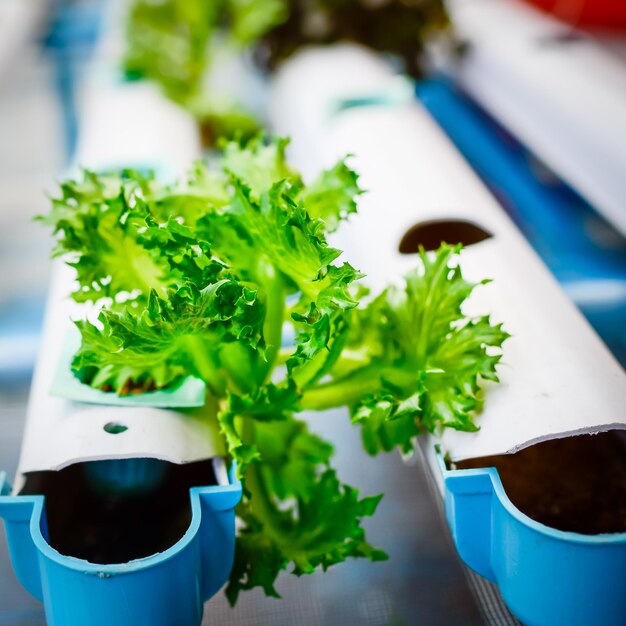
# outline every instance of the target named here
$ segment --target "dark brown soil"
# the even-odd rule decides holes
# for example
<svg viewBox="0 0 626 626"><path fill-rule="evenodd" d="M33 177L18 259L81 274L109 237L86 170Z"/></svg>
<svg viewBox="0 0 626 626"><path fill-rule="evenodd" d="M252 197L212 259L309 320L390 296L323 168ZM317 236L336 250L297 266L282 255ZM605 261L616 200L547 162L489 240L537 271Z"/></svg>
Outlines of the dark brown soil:
<svg viewBox="0 0 626 626"><path fill-rule="evenodd" d="M495 466L498 470L506 493L515 506L531 518L553 528L585 534L613 533L626 532L626 431L614 431L595 435L584 435L539 443L514 454L467 460L456 464L457 469L463 469Z"/></svg>
<svg viewBox="0 0 626 626"><path fill-rule="evenodd" d="M211 460L181 465L167 463L163 478L158 486L147 493L105 493L90 481L84 464L76 464L59 471L36 472L29 475L20 495L41 494L45 496L45 508L48 526L48 543L63 555L76 557L98 564L123 563L162 552L176 543L188 529L191 519L189 487L216 484Z"/></svg>

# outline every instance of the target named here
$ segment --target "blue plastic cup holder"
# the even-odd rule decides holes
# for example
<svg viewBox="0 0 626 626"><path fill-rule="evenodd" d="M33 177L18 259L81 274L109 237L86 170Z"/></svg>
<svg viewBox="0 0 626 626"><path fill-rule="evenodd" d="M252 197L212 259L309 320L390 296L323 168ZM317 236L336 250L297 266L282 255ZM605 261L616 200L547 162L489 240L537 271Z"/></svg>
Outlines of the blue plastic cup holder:
<svg viewBox="0 0 626 626"><path fill-rule="evenodd" d="M48 626L171 626L197 626L201 623L204 603L226 583L232 569L235 541L235 508L241 497L242 488L232 467L229 473L229 484L190 488L189 492L191 503L191 522L183 537L168 549L148 557L117 564L101 565L61 554L48 544L44 495L8 495L11 489L4 474L0 474L0 517L4 518L11 558L16 575L27 591L44 603ZM117 488L137 487L137 477L145 481L146 476L139 469L152 466L138 459L138 463L129 465L121 472L119 463L106 466L92 466L97 480L114 480Z"/></svg>
<svg viewBox="0 0 626 626"><path fill-rule="evenodd" d="M497 584L507 605L525 626L624 626L626 622L626 533L587 535L553 529L531 519L514 506L505 492L497 470L492 468L448 470L439 451L438 458L444 479L446 515L458 552L466 564L480 575Z"/></svg>

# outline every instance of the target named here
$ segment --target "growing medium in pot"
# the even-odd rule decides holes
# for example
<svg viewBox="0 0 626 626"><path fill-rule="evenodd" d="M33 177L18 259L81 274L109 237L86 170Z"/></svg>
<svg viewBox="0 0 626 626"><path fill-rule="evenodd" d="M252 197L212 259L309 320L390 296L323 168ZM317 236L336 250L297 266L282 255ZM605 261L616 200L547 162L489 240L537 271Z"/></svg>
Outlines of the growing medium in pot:
<svg viewBox="0 0 626 626"><path fill-rule="evenodd" d="M343 160L308 185L285 163L285 141L266 142L258 138L244 146L229 142L213 166L197 162L186 181L169 186L132 170L104 176L85 171L81 179L64 183L49 215L43 218L59 237L55 253L76 269L77 287L72 296L79 302L96 302L100 308L98 322L78 321L82 342L72 364L83 383L120 395L176 386L188 374L201 378L207 384L206 419L216 420L244 485L244 496L237 512L241 522L228 596L233 603L241 590L258 586L275 596L274 581L282 569L300 576L356 556L378 561L386 556L366 541L361 521L374 513L381 496L361 498L356 490L342 483L331 465L334 447L313 433L298 412L347 406L369 453L396 448L409 452L418 433L443 428L475 430L474 417L482 405L481 380L497 380L496 369L505 332L486 317L466 318L461 307L476 285L464 280L456 259L457 248L445 245L433 253L421 253L404 283L372 295L362 283L362 275L328 245L327 236L355 211L359 189L356 175Z"/></svg>

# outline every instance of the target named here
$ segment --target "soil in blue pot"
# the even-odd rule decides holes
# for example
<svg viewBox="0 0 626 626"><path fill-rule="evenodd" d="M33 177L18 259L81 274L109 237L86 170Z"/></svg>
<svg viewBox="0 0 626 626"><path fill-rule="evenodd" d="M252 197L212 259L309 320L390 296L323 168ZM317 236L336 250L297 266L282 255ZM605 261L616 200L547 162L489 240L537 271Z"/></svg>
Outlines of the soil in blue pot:
<svg viewBox="0 0 626 626"><path fill-rule="evenodd" d="M582 435L538 443L513 454L472 459L455 464L457 469L466 469L484 467L496 467L508 497L517 508L531 518L552 528L584 534L619 533L626 532L626 430L618 430L594 435Z"/></svg>

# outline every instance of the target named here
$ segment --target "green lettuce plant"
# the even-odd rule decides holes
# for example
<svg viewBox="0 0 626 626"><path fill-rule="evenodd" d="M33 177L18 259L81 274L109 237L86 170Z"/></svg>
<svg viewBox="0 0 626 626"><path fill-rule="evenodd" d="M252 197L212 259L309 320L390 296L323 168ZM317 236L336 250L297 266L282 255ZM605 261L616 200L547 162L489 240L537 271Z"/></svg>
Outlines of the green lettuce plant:
<svg viewBox="0 0 626 626"><path fill-rule="evenodd" d="M275 596L274 581L282 569L300 576L356 556L378 561L386 556L367 542L361 521L374 513L381 496L361 498L356 490L342 483L331 465L333 446L313 433L298 413L347 406L354 423L360 425L365 449L371 454L395 448L410 452L417 434L447 427L469 431L477 429L473 418L482 406L481 380L497 381L496 368L506 333L486 317L466 317L462 306L476 285L465 281L456 259L458 248L444 245L434 253L421 252L402 286L371 295L361 283L362 275L328 244L327 236L356 211L357 176L343 160L308 185L285 163L285 141L254 140L246 145L226 143L221 158L211 166L197 162L186 181L168 186L134 170L104 175L85 171L80 179L64 182L48 216L42 218L58 236L54 254L76 269L77 287L72 295L78 302L96 302L101 308L97 322L78 321L82 342L71 367L84 383L109 393L126 394L174 387L190 373L207 383L206 420L216 420L245 489L237 514L241 522L228 597L233 604L241 590L258 586Z"/></svg>

